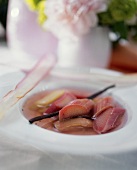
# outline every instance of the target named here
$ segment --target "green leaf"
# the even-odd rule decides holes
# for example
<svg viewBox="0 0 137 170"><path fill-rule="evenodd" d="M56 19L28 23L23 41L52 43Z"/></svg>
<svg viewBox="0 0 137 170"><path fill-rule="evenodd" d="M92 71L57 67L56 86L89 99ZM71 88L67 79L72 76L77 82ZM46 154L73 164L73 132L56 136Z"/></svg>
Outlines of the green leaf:
<svg viewBox="0 0 137 170"><path fill-rule="evenodd" d="M128 29L125 23L123 22L117 22L112 26L112 30L119 36L120 40L121 38L126 39L128 38Z"/></svg>

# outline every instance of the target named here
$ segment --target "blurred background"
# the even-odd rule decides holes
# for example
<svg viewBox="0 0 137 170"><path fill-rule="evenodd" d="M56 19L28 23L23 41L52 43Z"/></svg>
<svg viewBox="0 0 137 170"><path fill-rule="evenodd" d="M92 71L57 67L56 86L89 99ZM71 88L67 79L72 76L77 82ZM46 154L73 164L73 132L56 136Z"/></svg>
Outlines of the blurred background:
<svg viewBox="0 0 137 170"><path fill-rule="evenodd" d="M3 42L1 41L6 41L6 24L7 16L8 4L8 0L0 0L0 41Z"/></svg>
<svg viewBox="0 0 137 170"><path fill-rule="evenodd" d="M137 44L131 43L121 43L115 48L113 48L111 57L111 61L108 67L110 69L124 72L125 73L137 72ZM7 0L0 0L0 48L0 60L2 60L2 57L7 54L8 47L7 42L6 32L7 18L8 7L9 1Z"/></svg>

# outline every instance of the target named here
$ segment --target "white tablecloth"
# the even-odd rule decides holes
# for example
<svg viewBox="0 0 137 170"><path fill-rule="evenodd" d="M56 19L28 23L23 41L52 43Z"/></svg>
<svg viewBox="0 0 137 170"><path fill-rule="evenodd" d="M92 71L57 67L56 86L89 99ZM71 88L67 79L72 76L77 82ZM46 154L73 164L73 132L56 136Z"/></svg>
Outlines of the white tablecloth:
<svg viewBox="0 0 137 170"><path fill-rule="evenodd" d="M69 169L76 170L136 170L137 168L137 151L131 152L130 151L125 153L113 154L102 155L102 154L85 155L85 156L80 155L78 156L69 154L53 153L46 151L48 152L43 152L31 146L28 146L27 143L23 143L14 138L10 137L5 134L1 132L0 133L0 170L71 170ZM0 50L0 60L6 63L10 63L12 60L12 56L11 58L10 51L6 48L8 47L1 47ZM18 70L18 69L1 65L0 66L0 76L1 76L5 74L13 72ZM1 84L0 88L2 88ZM1 77L0 80L2 80Z"/></svg>

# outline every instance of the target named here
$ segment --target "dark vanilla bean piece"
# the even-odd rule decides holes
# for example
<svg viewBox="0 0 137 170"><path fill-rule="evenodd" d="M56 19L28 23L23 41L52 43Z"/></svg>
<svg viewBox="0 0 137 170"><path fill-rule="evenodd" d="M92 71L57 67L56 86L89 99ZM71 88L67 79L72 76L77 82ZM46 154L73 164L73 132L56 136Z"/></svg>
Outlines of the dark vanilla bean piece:
<svg viewBox="0 0 137 170"><path fill-rule="evenodd" d="M29 120L30 125L31 124L37 121L43 120L44 119L53 117L58 115L59 114L58 110L57 112L55 112L45 115L35 117Z"/></svg>
<svg viewBox="0 0 137 170"><path fill-rule="evenodd" d="M112 88L116 87L116 85L112 85L107 87L106 88L99 91L95 93L88 97L86 98L90 99L93 99L100 95L109 89Z"/></svg>
<svg viewBox="0 0 137 170"><path fill-rule="evenodd" d="M35 117L29 120L30 125L31 124L37 121L43 120L44 119L53 117L58 115L59 113L59 111L55 112L45 115ZM112 88L117 87L114 85L113 85L106 87L106 88L99 91L95 93L88 97L86 98L89 99L93 99L100 95L109 89Z"/></svg>

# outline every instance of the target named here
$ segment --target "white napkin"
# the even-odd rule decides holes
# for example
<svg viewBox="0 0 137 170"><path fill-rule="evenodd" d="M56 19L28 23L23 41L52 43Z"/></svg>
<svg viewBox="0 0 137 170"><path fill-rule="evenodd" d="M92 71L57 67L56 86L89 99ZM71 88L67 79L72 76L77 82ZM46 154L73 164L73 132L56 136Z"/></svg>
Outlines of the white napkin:
<svg viewBox="0 0 137 170"><path fill-rule="evenodd" d="M68 154L63 154L48 152L49 151L45 152L44 153L26 144L23 144L12 138L10 138L5 135L0 133L0 168L3 170L56 170L71 170L69 169L78 170L127 170L131 169L132 170L136 170L137 164L136 162L137 154L136 152L111 155L99 155L81 156L82 155L77 156Z"/></svg>

